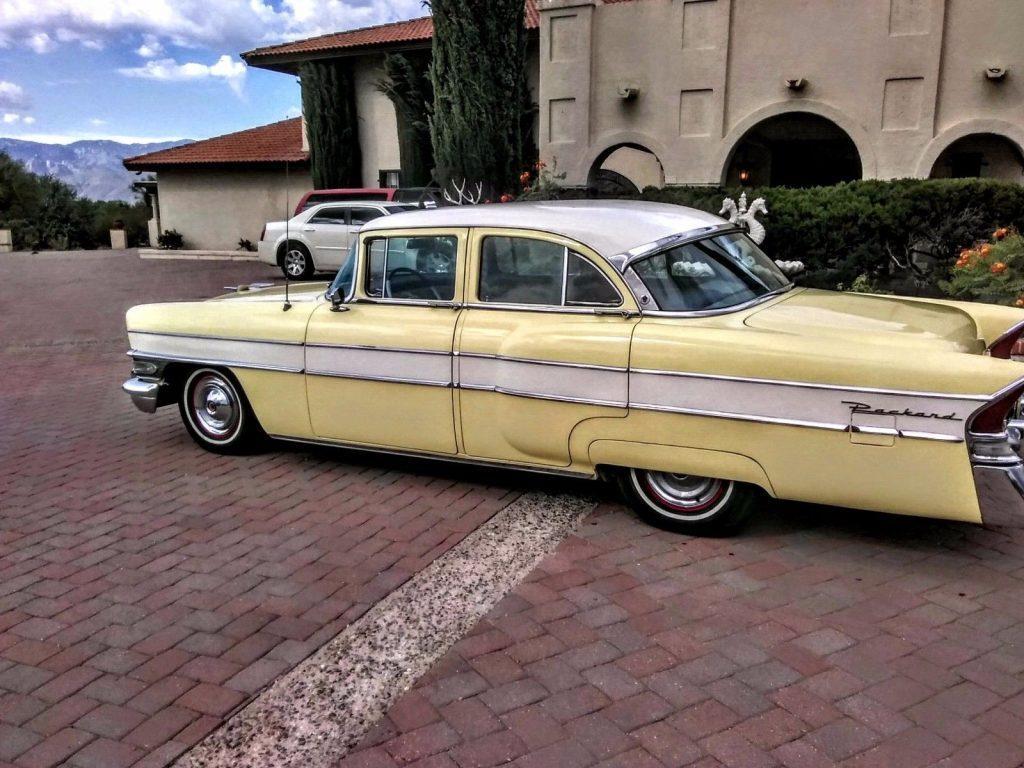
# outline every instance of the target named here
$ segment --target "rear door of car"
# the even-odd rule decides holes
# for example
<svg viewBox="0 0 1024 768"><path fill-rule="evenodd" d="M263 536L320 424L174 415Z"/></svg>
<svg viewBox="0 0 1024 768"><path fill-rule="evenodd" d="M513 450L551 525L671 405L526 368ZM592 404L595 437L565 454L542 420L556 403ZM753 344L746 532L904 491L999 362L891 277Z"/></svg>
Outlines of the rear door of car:
<svg viewBox="0 0 1024 768"><path fill-rule="evenodd" d="M368 222L386 215L386 211L379 206L369 205L354 205L348 209L347 230L349 239L348 242L349 246L358 239L358 234L361 228Z"/></svg>
<svg viewBox="0 0 1024 768"><path fill-rule="evenodd" d="M317 269L327 270L339 268L347 255L350 243L347 206L333 206L329 205L316 210L302 227L302 234L312 247L312 256Z"/></svg>
<svg viewBox="0 0 1024 768"><path fill-rule="evenodd" d="M470 255L466 286L467 301L460 326L457 361L460 427L464 452L470 456L535 465L567 466L570 462L569 437L574 427L588 418L623 417L627 414L630 341L637 311L630 294L609 263L585 247L552 234L519 230L473 229L470 239Z"/></svg>

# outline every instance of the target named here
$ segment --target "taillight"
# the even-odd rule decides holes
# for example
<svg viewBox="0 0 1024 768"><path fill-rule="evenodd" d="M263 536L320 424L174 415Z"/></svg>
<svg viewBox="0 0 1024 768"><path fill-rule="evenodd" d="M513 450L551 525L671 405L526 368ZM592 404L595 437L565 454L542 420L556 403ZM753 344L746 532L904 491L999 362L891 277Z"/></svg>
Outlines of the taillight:
<svg viewBox="0 0 1024 768"><path fill-rule="evenodd" d="M1000 337L994 342L990 346L988 350L990 355L997 358L1007 359L1024 356L1024 324L1018 324Z"/></svg>
<svg viewBox="0 0 1024 768"><path fill-rule="evenodd" d="M1018 402L1024 393L1024 382L1018 382L1002 392L970 418L967 427L968 431L972 434L1000 434L1006 431L1007 423L1010 419L1018 416L1017 410Z"/></svg>

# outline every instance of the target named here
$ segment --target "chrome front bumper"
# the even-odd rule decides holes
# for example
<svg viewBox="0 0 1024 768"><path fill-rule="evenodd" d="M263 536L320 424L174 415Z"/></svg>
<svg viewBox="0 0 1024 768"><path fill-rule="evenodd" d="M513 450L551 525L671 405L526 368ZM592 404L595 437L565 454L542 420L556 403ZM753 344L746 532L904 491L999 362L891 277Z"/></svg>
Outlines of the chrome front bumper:
<svg viewBox="0 0 1024 768"><path fill-rule="evenodd" d="M157 409L159 403L160 391L164 384L162 380L137 377L132 377L123 383L122 388L130 397L135 406L141 411L148 413L154 413Z"/></svg>
<svg viewBox="0 0 1024 768"><path fill-rule="evenodd" d="M974 479L982 521L985 525L1024 525L1024 462L1020 454L1019 432L999 435L969 435Z"/></svg>

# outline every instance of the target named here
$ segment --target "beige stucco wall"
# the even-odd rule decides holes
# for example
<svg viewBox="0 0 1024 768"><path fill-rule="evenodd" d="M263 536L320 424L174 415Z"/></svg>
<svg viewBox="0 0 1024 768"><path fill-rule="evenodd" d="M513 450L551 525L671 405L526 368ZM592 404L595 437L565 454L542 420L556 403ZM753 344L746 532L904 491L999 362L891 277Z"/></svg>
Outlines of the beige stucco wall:
<svg viewBox="0 0 1024 768"><path fill-rule="evenodd" d="M285 219L285 213L293 211L298 199L312 187L308 170L291 168L287 185L284 170L227 170L185 169L181 170L162 170L157 175L161 226L164 230L175 229L183 234L187 249L234 250L240 238L247 238L256 244L265 221Z"/></svg>
<svg viewBox="0 0 1024 768"><path fill-rule="evenodd" d="M865 177L927 176L942 150L958 138L976 132L997 133L1024 147L1024 10L1018 0L651 0L605 4L603 0L540 0L540 115L543 158L566 172L569 184L584 184L593 163L608 149L623 144L641 145L657 154L668 183L720 183L734 147L746 131L768 116L803 110L826 117L841 127L857 146ZM984 78L986 67L1005 67L1010 73L1000 84ZM618 96L623 85L639 88L639 97L629 102ZM800 78L806 82L802 91L789 90L785 81Z"/></svg>
<svg viewBox="0 0 1024 768"><path fill-rule="evenodd" d="M354 59L354 69L360 144L362 159L363 187L378 187L380 170L400 169L400 160L395 110L391 102L377 87L383 76L383 56L368 56Z"/></svg>

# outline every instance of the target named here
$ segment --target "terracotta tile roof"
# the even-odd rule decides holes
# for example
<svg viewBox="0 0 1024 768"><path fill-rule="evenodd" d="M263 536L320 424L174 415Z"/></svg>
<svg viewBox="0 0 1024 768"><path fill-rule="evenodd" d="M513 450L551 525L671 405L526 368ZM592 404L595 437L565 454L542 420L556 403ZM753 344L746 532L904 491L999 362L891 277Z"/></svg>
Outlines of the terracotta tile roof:
<svg viewBox="0 0 1024 768"><path fill-rule="evenodd" d="M253 49L240 55L248 64L257 65L264 59L298 54L315 53L427 41L433 37L433 22L430 16L410 20L333 33L297 41ZM525 0L525 25L527 29L539 29L539 15L536 4L537 0Z"/></svg>
<svg viewBox="0 0 1024 768"><path fill-rule="evenodd" d="M301 118L293 118L271 124L224 135L177 147L124 159L123 164L129 170L137 171L152 170L176 166L300 162L308 162L308 153L302 150L302 131Z"/></svg>

